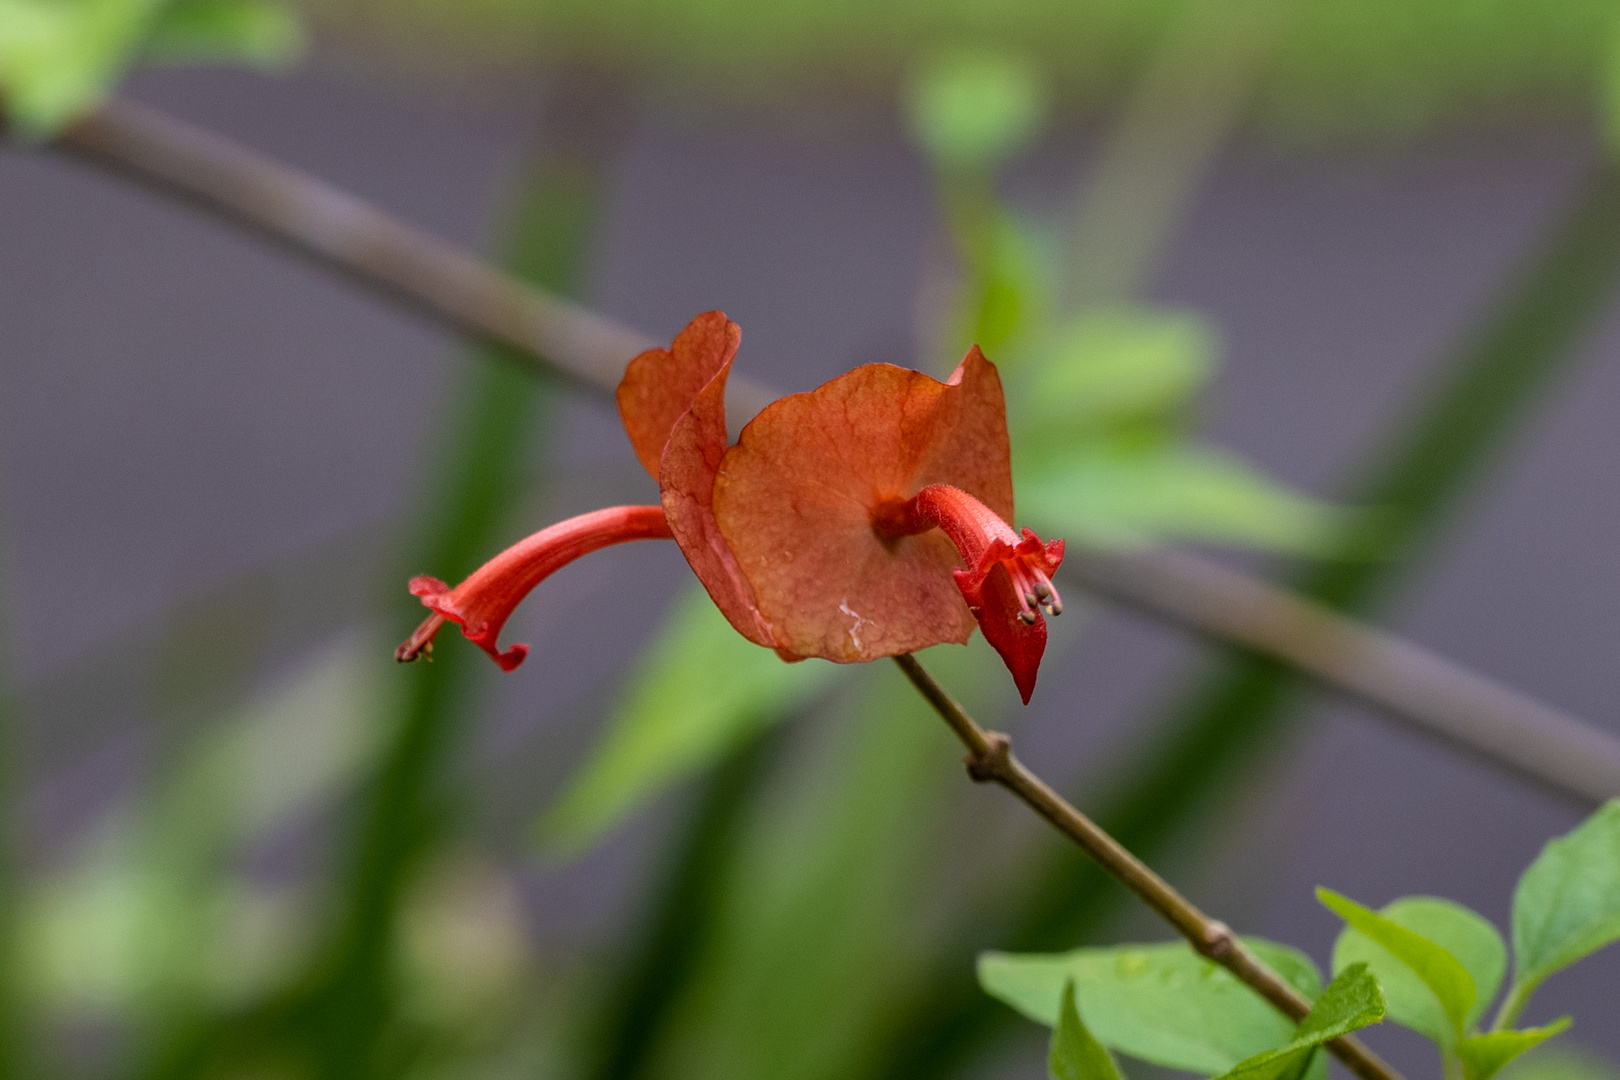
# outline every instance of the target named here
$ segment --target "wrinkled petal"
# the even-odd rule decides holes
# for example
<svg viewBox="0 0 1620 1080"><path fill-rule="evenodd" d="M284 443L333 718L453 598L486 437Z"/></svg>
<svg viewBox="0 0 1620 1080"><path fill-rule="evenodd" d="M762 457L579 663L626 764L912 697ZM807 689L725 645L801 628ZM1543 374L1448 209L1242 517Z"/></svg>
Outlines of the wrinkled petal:
<svg viewBox="0 0 1620 1080"><path fill-rule="evenodd" d="M1012 494L1004 400L995 368L974 347L946 384L914 371L883 364L863 366L809 393L786 397L770 405L745 428L738 444L725 454L714 485L713 506L721 535L752 588L756 606L786 654L855 662L912 651L943 642L965 642L975 625L949 572L959 563L954 545L938 531L884 540L875 533L872 516L880 506L909 499L928 484L947 483L969 492L1004 517L1012 514Z"/></svg>
<svg viewBox="0 0 1620 1080"><path fill-rule="evenodd" d="M396 660L412 661L426 651L445 620L458 624L467 638L482 649L504 670L513 670L525 660L529 646L519 643L502 652L497 641L505 622L522 599L550 574L581 556L610 545L636 540L672 538L661 506L624 506L595 511L560 522L528 537L490 559L453 590L438 579L424 576L411 579L409 590L434 612L396 652Z"/></svg>
<svg viewBox="0 0 1620 1080"><path fill-rule="evenodd" d="M758 610L753 590L716 522L713 503L717 472L727 452L724 391L731 364L729 355L675 424L665 448L659 477L663 507L671 532L716 606L740 634L757 644L773 647L780 645L776 632Z"/></svg>
<svg viewBox="0 0 1620 1080"><path fill-rule="evenodd" d="M735 357L740 341L740 329L721 312L713 311L697 316L678 334L670 349L652 349L632 359L615 394L621 418L639 460L655 480L660 478L660 461L674 426L713 377Z"/></svg>

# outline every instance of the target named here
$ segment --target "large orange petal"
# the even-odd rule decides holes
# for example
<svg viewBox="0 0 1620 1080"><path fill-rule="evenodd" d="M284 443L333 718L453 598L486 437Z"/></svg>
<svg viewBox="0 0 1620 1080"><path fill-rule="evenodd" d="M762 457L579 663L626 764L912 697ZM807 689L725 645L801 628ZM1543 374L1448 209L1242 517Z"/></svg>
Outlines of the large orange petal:
<svg viewBox="0 0 1620 1080"><path fill-rule="evenodd" d="M971 493L999 514L1011 517L1012 497L1004 402L996 369L974 348L947 384L910 370L888 365L863 366L807 394L793 395L773 403L745 428L738 444L726 454L714 487L714 511L721 533L751 585L760 615L775 629L782 651L844 662L866 661L947 641L965 643L975 623L950 575L959 558L951 542L938 530L884 542L872 528L873 509L890 501L909 499L927 484L946 483Z"/></svg>
<svg viewBox="0 0 1620 1080"><path fill-rule="evenodd" d="M729 355L675 423L665 447L659 476L664 512L671 532L714 602L737 631L756 644L774 647L780 644L775 633L756 607L753 590L716 523L713 506L716 474L727 451L724 391L731 364Z"/></svg>
<svg viewBox="0 0 1620 1080"><path fill-rule="evenodd" d="M620 416L639 460L655 480L659 478L661 457L675 424L721 368L734 358L740 342L740 329L721 312L713 311L696 316L677 336L670 349L655 349L642 353L630 361L616 394Z"/></svg>

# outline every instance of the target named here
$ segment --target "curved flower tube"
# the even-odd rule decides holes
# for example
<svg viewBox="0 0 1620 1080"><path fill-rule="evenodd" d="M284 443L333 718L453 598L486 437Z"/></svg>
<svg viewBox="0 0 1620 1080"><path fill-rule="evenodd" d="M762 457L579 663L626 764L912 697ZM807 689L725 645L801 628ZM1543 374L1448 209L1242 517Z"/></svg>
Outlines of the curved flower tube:
<svg viewBox="0 0 1620 1080"><path fill-rule="evenodd" d="M717 311L696 317L668 348L648 351L631 360L617 394L620 413L639 460L659 482L662 507L622 507L576 518L540 532L503 553L452 590L433 578L414 578L410 588L435 612L396 653L402 661L420 656L447 619L461 624L466 635L509 671L524 659L526 646L499 651L498 632L521 597L562 564L606 544L657 537L673 537L716 605L739 633L791 661L813 657L858 663L967 639L977 624L1008 666L1027 704L1047 638L1043 615L1057 615L1062 605L1050 581L1063 556L1062 540L1044 544L1027 528L1020 537L1007 523L1013 510L1005 405L997 372L974 346L947 382L889 364L864 365L808 393L788 396L767 407L728 446L724 407L724 386L741 338L737 326Z"/></svg>
<svg viewBox="0 0 1620 1080"><path fill-rule="evenodd" d="M411 662L430 650L434 637L447 620L461 626L464 636L485 651L505 671L513 670L527 658L528 646L520 643L503 652L497 642L505 622L520 601L551 573L580 557L610 545L637 540L671 538L661 507L654 506L625 506L600 510L568 519L532 535L488 561L453 590L436 578L421 575L410 580L408 590L434 612L395 652L396 661Z"/></svg>

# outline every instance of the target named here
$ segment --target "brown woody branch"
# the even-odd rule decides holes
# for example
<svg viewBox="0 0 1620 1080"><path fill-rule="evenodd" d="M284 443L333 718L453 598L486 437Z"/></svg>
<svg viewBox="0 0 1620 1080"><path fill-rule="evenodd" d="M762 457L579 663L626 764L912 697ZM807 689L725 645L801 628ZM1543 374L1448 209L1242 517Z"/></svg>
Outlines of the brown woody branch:
<svg viewBox="0 0 1620 1080"><path fill-rule="evenodd" d="M1010 740L1004 734L985 731L948 695L912 655L895 656L895 660L922 695L939 714L968 751L965 760L970 777L977 782L994 782L1007 789L1090 855L1105 870L1175 928L1199 954L1224 967L1297 1024L1311 1010L1310 1001L1265 964L1225 924L1206 915L1155 872L1033 774L1011 752ZM1342 1036L1327 1043L1328 1049L1363 1080L1399 1080L1399 1074L1354 1036Z"/></svg>

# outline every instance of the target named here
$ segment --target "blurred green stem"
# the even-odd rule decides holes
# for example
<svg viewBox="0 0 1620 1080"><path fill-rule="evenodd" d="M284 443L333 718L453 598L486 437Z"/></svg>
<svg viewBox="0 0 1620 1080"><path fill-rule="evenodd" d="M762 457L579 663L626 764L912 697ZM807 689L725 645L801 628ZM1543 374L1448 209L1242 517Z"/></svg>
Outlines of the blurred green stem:
<svg viewBox="0 0 1620 1080"><path fill-rule="evenodd" d="M368 797L341 929L327 969L302 1012L318 1032L319 1075L338 1080L375 1074L392 1003L390 963L401 901L412 873L446 826L451 809L443 775L456 732L474 718L474 666L483 659L470 650L444 650L436 662L412 667L395 736ZM451 454L436 493L427 499L418 564L454 581L468 573L500 545L511 508L524 488L525 453L549 392L501 349L478 358ZM578 292L616 121L616 101L608 94L561 82L542 134L547 146L524 180L508 241L506 266L518 278L568 295ZM421 611L412 609L401 625L419 622Z"/></svg>
<svg viewBox="0 0 1620 1080"><path fill-rule="evenodd" d="M607 992L588 1051L594 1061L586 1075L593 1080L631 1080L646 1074L673 1007L687 987L710 935L716 906L750 806L784 729L776 724L739 746L704 779L686 831L654 890L639 939L633 942L619 977Z"/></svg>
<svg viewBox="0 0 1620 1080"><path fill-rule="evenodd" d="M19 849L22 838L18 819L21 806L18 761L19 742L16 709L9 669L9 651L0 647L0 1080L14 1080L30 1073L25 1002L20 988L19 953L22 871ZM0 646L6 642L4 626L0 623ZM6 582L0 575L0 590Z"/></svg>
<svg viewBox="0 0 1620 1080"><path fill-rule="evenodd" d="M1198 184L1240 117L1243 106L1294 9L1295 0L1186 0L1122 109L1082 187L1071 232L1058 301L1062 311L1135 300L1164 251Z"/></svg>
<svg viewBox="0 0 1620 1080"><path fill-rule="evenodd" d="M1524 982L1515 982L1502 1002L1491 1026L1491 1032L1509 1031L1517 1022L1522 1011L1528 1004L1530 999L1539 985L1538 979Z"/></svg>
<svg viewBox="0 0 1620 1080"><path fill-rule="evenodd" d="M186 1043L159 1068L159 1075L196 1075L224 1065L221 1055L276 1061L299 1060L313 1077L350 1080L387 1073L385 1046L394 1005L392 962L400 906L413 873L449 824L455 803L444 775L458 731L472 721L479 658L473 650L446 649L434 661L395 673L407 681L391 740L357 811L359 826L338 905L334 935L307 976L285 997ZM533 379L514 350L491 347L467 361L468 380L433 491L423 499L423 519L409 568L457 581L502 544L512 507L526 486L527 450L543 417L550 387ZM570 81L548 109L544 151L531 165L518 194L505 263L514 275L544 288L573 294L580 284L599 203L603 174L620 126L617 95ZM421 608L402 598L395 633L401 639L421 618Z"/></svg>
<svg viewBox="0 0 1620 1080"><path fill-rule="evenodd" d="M1577 354L1582 335L1604 310L1620 272L1620 171L1601 163L1515 286L1442 369L1435 386L1374 449L1360 479L1347 486L1352 502L1381 508L1376 537L1360 531L1344 539L1347 558L1308 567L1294 579L1297 591L1340 610L1364 611L1386 595L1417 562L1509 436L1529 420L1533 407ZM1195 825L1214 799L1254 772L1308 701L1300 680L1285 664L1230 650L1190 688L1135 768L1121 770L1099 822L1140 857L1152 858ZM940 1077L963 1068L988 1040L1011 1029L1012 1014L981 993L971 980L972 956L987 946L1023 952L1068 947L1098 926L1122 896L1105 877L1068 850L1046 852L1025 883L1000 890L996 905L1018 904L1010 919L979 918L961 929L957 945L911 1006L890 1053L870 1074L887 1079ZM1376 540L1381 558L1367 559L1368 544Z"/></svg>

